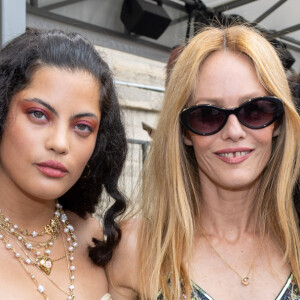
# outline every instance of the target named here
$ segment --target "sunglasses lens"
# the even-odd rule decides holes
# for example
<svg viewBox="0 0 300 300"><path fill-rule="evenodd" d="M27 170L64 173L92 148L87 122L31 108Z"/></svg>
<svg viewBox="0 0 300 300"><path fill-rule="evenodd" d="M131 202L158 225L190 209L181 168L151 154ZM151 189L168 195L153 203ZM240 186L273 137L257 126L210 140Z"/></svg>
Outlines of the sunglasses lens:
<svg viewBox="0 0 300 300"><path fill-rule="evenodd" d="M191 128L195 131L200 134L206 135L207 134L211 134L219 130L222 126L226 118L226 116L222 111L212 107L207 106L207 107L204 106L196 108L187 115L187 122L190 128Z"/></svg>
<svg viewBox="0 0 300 300"><path fill-rule="evenodd" d="M181 120L183 125L190 130L200 135L209 135L214 134L223 128L229 115L234 114L243 125L252 129L259 129L271 125L284 111L283 104L281 100L277 98L269 96L260 97L254 98L248 102L243 104L239 107L232 109L225 109L208 105L202 105L191 107L185 110L181 114Z"/></svg>
<svg viewBox="0 0 300 300"><path fill-rule="evenodd" d="M242 107L241 108L238 113L238 117L240 121L247 126L254 128L262 128L270 124L270 122L273 122L277 116L279 108L279 103L270 99L260 99L256 100L250 102Z"/></svg>

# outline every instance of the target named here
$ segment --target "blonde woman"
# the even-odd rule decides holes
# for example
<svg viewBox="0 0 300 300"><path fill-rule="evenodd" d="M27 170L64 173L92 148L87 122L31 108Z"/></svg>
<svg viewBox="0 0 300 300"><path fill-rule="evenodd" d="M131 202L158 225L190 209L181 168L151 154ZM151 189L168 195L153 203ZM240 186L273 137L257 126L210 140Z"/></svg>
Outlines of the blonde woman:
<svg viewBox="0 0 300 300"><path fill-rule="evenodd" d="M240 25L227 28L208 28L193 38L180 55L171 75L153 142L143 173L143 182L140 194L142 201L140 211L142 218L129 221L124 224L122 240L108 268L113 299L157 299L274 300L300 299L299 285L300 281L300 251L299 222L292 196L299 173L300 156L299 147L300 120L292 101L284 70L276 52L267 40L254 30Z"/></svg>

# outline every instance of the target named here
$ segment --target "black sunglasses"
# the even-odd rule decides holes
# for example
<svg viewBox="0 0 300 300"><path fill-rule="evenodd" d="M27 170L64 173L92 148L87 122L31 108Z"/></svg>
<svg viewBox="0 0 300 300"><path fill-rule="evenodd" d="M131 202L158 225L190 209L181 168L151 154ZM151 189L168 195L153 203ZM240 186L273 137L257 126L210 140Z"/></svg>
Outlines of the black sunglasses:
<svg viewBox="0 0 300 300"><path fill-rule="evenodd" d="M234 114L236 116L240 123L249 128L254 129L260 129L268 126L281 116L284 110L283 107L283 102L278 98L271 96L265 96L261 97L253 98L236 108L230 109L226 109L207 104L193 106L185 109L181 112L180 117L181 123L189 130L199 135L211 135L216 133L224 127L230 114Z"/></svg>

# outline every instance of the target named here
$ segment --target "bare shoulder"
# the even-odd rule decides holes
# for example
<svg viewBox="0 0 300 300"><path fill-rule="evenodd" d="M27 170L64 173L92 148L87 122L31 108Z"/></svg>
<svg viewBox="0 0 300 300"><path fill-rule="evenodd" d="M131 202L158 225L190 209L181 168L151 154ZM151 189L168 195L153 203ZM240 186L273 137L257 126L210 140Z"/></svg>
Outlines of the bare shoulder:
<svg viewBox="0 0 300 300"><path fill-rule="evenodd" d="M133 220L129 220L120 224L120 226L122 233L122 238L115 251L112 259L109 265L109 269L112 269L112 271L119 269L128 268L132 269L133 263L137 262L137 240L140 222L139 218Z"/></svg>
<svg viewBox="0 0 300 300"><path fill-rule="evenodd" d="M126 299L137 299L138 295L138 262L137 243L139 230L141 223L141 219L132 219L134 220L129 220L120 224L122 232L122 237L120 242L116 249L115 249L113 257L106 269L109 281L109 290L112 295L113 299L117 299L121 300Z"/></svg>

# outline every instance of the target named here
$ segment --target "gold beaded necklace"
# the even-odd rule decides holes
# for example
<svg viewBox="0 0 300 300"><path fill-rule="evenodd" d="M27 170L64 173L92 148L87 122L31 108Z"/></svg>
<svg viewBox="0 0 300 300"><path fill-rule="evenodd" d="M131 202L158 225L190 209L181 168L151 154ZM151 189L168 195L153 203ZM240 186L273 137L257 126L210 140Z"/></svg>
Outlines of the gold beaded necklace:
<svg viewBox="0 0 300 300"><path fill-rule="evenodd" d="M29 234L27 230L19 229L18 225L11 223L0 211L0 239L7 250L11 251L21 264L36 286L38 292L42 295L45 300L50 300L43 285L39 284L35 276L28 267L30 265L35 266L39 270L59 289L67 295L67 300L75 300L74 289L75 271L76 269L74 263L74 250L78 245L73 226L69 222L67 216L64 212L61 205L57 202L56 207L55 216L40 234L35 231ZM61 288L49 276L54 262L65 257L67 258L67 262L69 278L69 284L67 292ZM63 226L63 231L66 236L67 246L66 246L63 238L65 252L64 256L53 261L49 256L51 252L46 252L50 248L52 247L60 231L60 222ZM24 236L30 235L33 237L46 235L44 234L50 234L50 239L45 243L38 243L41 249L44 246L45 250L45 254L39 257L35 247L28 247L27 243L28 241ZM16 239L14 240L26 256L24 257L15 249L9 239L9 236ZM30 259L29 254L35 257L35 260ZM52 243L49 246L49 241Z"/></svg>
<svg viewBox="0 0 300 300"><path fill-rule="evenodd" d="M31 253L40 269L48 275L50 275L53 264L53 260L51 260L50 256L51 250L58 235L60 231L60 223L59 218L60 212L57 206L55 211L54 216L50 221L50 225L46 225L42 231L38 232L34 231L30 233L25 229L21 229L18 225L11 222L7 216L6 218L0 210L0 226L7 234L15 236L16 239L23 244L26 249ZM35 241L34 238L44 236L44 235L48 235L51 237L43 243ZM26 262L30 263L31 259L27 254ZM41 252L41 248L45 248L44 253ZM33 239L30 239L29 236L33 238Z"/></svg>

